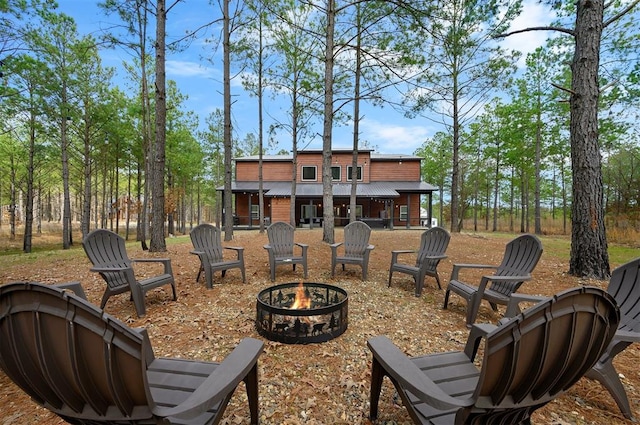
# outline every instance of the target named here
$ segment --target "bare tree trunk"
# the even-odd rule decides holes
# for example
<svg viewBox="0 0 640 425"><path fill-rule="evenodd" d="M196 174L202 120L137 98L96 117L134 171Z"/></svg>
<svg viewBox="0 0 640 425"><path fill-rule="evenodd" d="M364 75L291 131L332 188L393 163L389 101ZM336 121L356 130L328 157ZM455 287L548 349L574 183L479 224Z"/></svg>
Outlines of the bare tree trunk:
<svg viewBox="0 0 640 425"><path fill-rule="evenodd" d="M326 11L327 17L326 42L325 51L325 73L324 84L325 88L324 101L323 146L322 178L323 186L323 241L329 243L334 243L334 222L332 180L331 166L332 152L333 99L333 85L334 45L335 15L336 13L334 0L327 0L327 7Z"/></svg>
<svg viewBox="0 0 640 425"><path fill-rule="evenodd" d="M233 228L232 183L232 136L231 113L230 61L230 23L229 6L230 0L223 0L223 57L224 113L223 123L224 131L224 200L224 226L225 234L224 241L230 241L233 237Z"/></svg>
<svg viewBox="0 0 640 425"><path fill-rule="evenodd" d="M69 169L68 150L67 121L67 92L66 81L63 81L63 85L61 89L62 98L60 115L61 123L61 148L62 168L63 190L63 215L62 219L63 223L63 249L69 249L72 244L71 204L70 199L70 185L69 181L70 175Z"/></svg>
<svg viewBox="0 0 640 425"><path fill-rule="evenodd" d="M571 244L571 251L569 273L576 276L606 279L610 276L610 269L603 208L603 187L600 152L598 138L598 113L599 89L598 78L600 45L603 27L604 0L576 1L577 11L575 34L575 52L571 66L572 74L570 105L571 109L570 136L573 177L573 188Z"/></svg>
<svg viewBox="0 0 640 425"><path fill-rule="evenodd" d="M152 223L150 243L150 252L166 252L164 217L164 186L166 131L166 106L165 41L166 9L164 0L157 0L157 15L156 40L155 45L156 49L155 78L155 150L153 180L151 187L152 195Z"/></svg>

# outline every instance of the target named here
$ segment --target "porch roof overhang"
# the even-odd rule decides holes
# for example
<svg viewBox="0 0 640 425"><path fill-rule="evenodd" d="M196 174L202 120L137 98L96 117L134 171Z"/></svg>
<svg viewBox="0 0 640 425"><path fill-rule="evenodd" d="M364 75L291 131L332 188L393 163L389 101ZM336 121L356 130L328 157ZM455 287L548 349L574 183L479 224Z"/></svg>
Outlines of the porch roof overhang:
<svg viewBox="0 0 640 425"><path fill-rule="evenodd" d="M405 192L425 194L437 189L433 186L424 182L399 182L394 181L388 182L356 183L356 197L383 198L392 198L399 197L401 192ZM263 188L265 196L272 197L291 197L292 182L263 182ZM296 183L296 197L322 197L322 183ZM232 193L258 192L259 188L259 182L232 182ZM348 197L351 193L351 183L338 183L332 185L333 197ZM217 190L222 191L224 187L218 187Z"/></svg>

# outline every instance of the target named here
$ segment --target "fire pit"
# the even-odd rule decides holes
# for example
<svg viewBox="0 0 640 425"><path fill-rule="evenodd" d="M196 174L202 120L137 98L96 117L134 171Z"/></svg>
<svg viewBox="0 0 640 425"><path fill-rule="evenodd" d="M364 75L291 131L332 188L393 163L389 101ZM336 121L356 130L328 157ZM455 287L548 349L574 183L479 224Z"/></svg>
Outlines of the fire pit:
<svg viewBox="0 0 640 425"><path fill-rule="evenodd" d="M321 283L301 283L286 283L272 286L260 292L257 297L256 310L256 323L257 331L263 336L271 340L290 344L323 342L335 338L346 331L348 323L348 293L339 287Z"/></svg>

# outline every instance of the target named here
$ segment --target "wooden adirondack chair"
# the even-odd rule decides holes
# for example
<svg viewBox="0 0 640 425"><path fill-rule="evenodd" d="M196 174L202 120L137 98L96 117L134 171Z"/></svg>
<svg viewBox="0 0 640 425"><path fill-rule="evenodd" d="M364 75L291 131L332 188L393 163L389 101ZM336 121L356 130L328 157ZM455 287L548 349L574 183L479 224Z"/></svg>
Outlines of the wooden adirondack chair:
<svg viewBox="0 0 640 425"><path fill-rule="evenodd" d="M464 351L432 354L409 358L387 338L380 336L370 339L368 345L373 354L372 377L370 399L370 420L376 421L383 378L388 376L402 398L403 403L415 424L529 424L532 412L563 394L597 363L614 336L619 322L619 313L614 299L603 290L593 287L578 287L561 293L542 302L498 326L483 324L472 326ZM475 365L474 360L482 338L485 342L481 368Z"/></svg>
<svg viewBox="0 0 640 425"><path fill-rule="evenodd" d="M479 264L454 264L450 280L445 293L443 309L447 309L450 292L456 293L467 301L467 314L466 321L468 326L474 323L482 300L487 300L494 311L497 311L497 304L507 305L512 294L516 292L524 282L531 279L531 274L538 262L543 252L542 243L535 235L526 234L520 236L509 242L506 246L502 262L499 266ZM474 286L459 280L459 271L466 268L483 269L495 269L494 274L482 276L479 286ZM491 285L487 286L490 281Z"/></svg>
<svg viewBox="0 0 640 425"><path fill-rule="evenodd" d="M342 264L342 269L344 272L346 264L355 264L360 266L362 270L362 280L367 280L368 265L370 253L374 248L374 245L369 244L371 229L366 223L359 221L355 221L348 224L344 227L344 241L330 245L332 252L332 263L331 276L335 276L335 268L337 264ZM338 255L338 248L344 245L344 251L343 255Z"/></svg>
<svg viewBox="0 0 640 425"><path fill-rule="evenodd" d="M103 309L111 296L131 291L131 296L133 300L138 317L144 316L146 311L144 300L146 291L165 285L170 285L173 293L173 301L177 300L177 296L170 258L130 259L127 254L124 238L113 232L105 229L96 229L88 234L82 243L85 252L93 266L90 270L99 273L105 281L107 286L99 308ZM163 267L163 273L148 278L137 280L133 267L135 262L142 263L161 263Z"/></svg>
<svg viewBox="0 0 640 425"><path fill-rule="evenodd" d="M438 227L434 227L423 232L419 250L398 250L392 251L391 265L389 272L389 279L388 286L391 286L393 272L398 272L408 274L414 278L415 284L415 296L420 296L423 288L425 276L430 276L435 277L439 289L442 289L437 268L441 260L447 258L445 254L450 240L450 235L444 228ZM406 254L416 254L416 260L414 265L399 262L399 257Z"/></svg>
<svg viewBox="0 0 640 425"><path fill-rule="evenodd" d="M0 285L0 366L6 375L38 404L72 424L215 424L219 422L233 393L240 382L245 381L252 425L258 423L258 388L257 361L263 349L263 342L247 337L220 363L174 358L155 358L146 330L131 328L79 297L54 286L20 282Z"/></svg>
<svg viewBox="0 0 640 425"><path fill-rule="evenodd" d="M213 286L213 274L217 271L221 271L223 279L227 270L236 268L240 269L242 276L242 281L246 282L244 258L244 248L240 247L222 246L220 230L211 224L200 224L194 228L190 233L190 238L195 249L189 252L198 256L201 264L195 281L198 282L203 271L205 276L205 284L210 290ZM225 259L223 253L225 249L236 252L236 258L232 259Z"/></svg>
<svg viewBox="0 0 640 425"><path fill-rule="evenodd" d="M304 278L307 278L308 273L307 260L307 256L308 244L294 242L295 228L289 224L284 222L273 222L267 229L269 244L263 246L266 249L268 254L270 267L270 275L271 281L275 280L276 267L279 265L288 264L292 265L295 272L296 264L302 264L304 272ZM300 255L296 255L294 251L295 246L300 247Z"/></svg>

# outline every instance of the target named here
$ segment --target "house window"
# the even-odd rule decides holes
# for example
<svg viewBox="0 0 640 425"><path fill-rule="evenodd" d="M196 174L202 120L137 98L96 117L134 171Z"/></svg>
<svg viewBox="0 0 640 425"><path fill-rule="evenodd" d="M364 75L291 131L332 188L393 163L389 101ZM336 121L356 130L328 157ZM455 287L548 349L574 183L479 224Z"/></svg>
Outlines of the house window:
<svg viewBox="0 0 640 425"><path fill-rule="evenodd" d="M408 206L406 205L400 205L399 210L400 208L399 216L399 220L402 221L407 221L408 217Z"/></svg>
<svg viewBox="0 0 640 425"><path fill-rule="evenodd" d="M332 176L332 180L335 181L341 181L341 167L339 166L332 166L331 168Z"/></svg>
<svg viewBox="0 0 640 425"><path fill-rule="evenodd" d="M358 166L357 169L357 181L362 181L362 174L363 170L362 166ZM347 180L350 181L352 180L352 166L348 166L347 169Z"/></svg>
<svg viewBox="0 0 640 425"><path fill-rule="evenodd" d="M259 220L259 204L252 204L251 207L251 214L252 220Z"/></svg>
<svg viewBox="0 0 640 425"><path fill-rule="evenodd" d="M316 166L302 166L302 181L315 181L317 180L316 173L317 169Z"/></svg>

